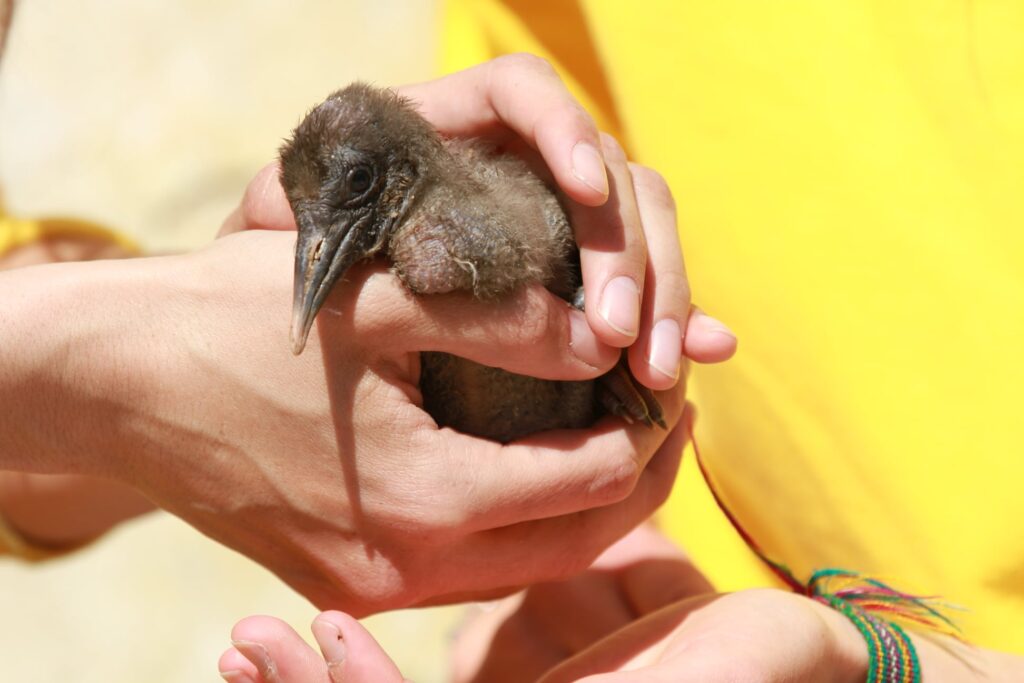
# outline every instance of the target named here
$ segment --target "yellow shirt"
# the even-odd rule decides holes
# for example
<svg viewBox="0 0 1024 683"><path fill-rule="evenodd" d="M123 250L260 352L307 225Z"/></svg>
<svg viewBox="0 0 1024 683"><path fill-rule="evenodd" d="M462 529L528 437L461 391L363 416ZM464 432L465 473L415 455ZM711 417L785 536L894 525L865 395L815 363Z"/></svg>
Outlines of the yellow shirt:
<svg viewBox="0 0 1024 683"><path fill-rule="evenodd" d="M129 237L98 224L80 219L65 218L25 219L7 215L0 196L0 258L20 247L46 240L68 238L114 244L130 254L140 254L141 250L138 244Z"/></svg>
<svg viewBox="0 0 1024 683"><path fill-rule="evenodd" d="M635 3L608 1L449 0L445 18L445 69L461 68L507 52L526 50L548 57L604 126L617 134L637 160L663 172L678 199L681 233L696 301L738 332L741 352L727 365L696 369L697 433L707 463L730 508L768 552L805 579L814 568L834 566L876 575L905 590L938 595L969 610L955 616L975 644L1024 654L1024 228L1024 4L1013 2L890 0L855 3L742 1ZM689 457L662 520L721 590L730 590L772 582L715 508Z"/></svg>

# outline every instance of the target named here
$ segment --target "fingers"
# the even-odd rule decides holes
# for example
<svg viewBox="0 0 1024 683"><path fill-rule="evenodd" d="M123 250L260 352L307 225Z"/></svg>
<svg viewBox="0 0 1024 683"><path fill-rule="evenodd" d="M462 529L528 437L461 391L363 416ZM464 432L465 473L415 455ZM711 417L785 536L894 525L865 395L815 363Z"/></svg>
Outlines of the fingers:
<svg viewBox="0 0 1024 683"><path fill-rule="evenodd" d="M686 334L684 338L684 352L687 357L701 363L714 363L726 361L735 354L737 347L737 338L727 326L716 319L709 316L700 309L695 307L688 320Z"/></svg>
<svg viewBox="0 0 1024 683"><path fill-rule="evenodd" d="M689 290L675 227L675 209L666 184L656 172L627 162L621 147L608 135L599 136L591 118L583 111L547 63L530 55L512 55L436 81L402 89L403 94L420 100L421 107L435 125L450 135L519 136L540 153L564 191L583 206L572 205L571 212L581 257L588 306L586 318L595 334L584 328L578 315L568 315L576 358L593 367L607 369L613 354L605 345L630 346L630 368L641 383L655 390L671 387L679 373L677 348L698 362L720 362L732 356L736 347L735 336L722 324L702 314L689 317ZM295 230L295 220L279 181L277 162L265 166L249 184L239 207L226 220L218 236L249 229ZM545 378L579 378L558 373ZM588 182L604 188L597 194Z"/></svg>
<svg viewBox="0 0 1024 683"><path fill-rule="evenodd" d="M263 679L255 665L233 646L222 654L218 662L218 671L222 679L230 683L260 683Z"/></svg>
<svg viewBox="0 0 1024 683"><path fill-rule="evenodd" d="M247 186L241 203L228 217L218 233L218 237L245 230L257 229L268 230L296 230L296 225L294 216L279 180L279 163L273 162L260 170Z"/></svg>
<svg viewBox="0 0 1024 683"><path fill-rule="evenodd" d="M536 680L546 671L565 659L569 654L545 628L541 627L522 604L527 593L522 593L495 604L486 604L467 611L472 615L457 629L450 655L452 683L517 683ZM560 605L561 618L577 624L574 610Z"/></svg>
<svg viewBox="0 0 1024 683"><path fill-rule="evenodd" d="M327 663L331 683L403 683L405 680L397 667L372 636L357 620L342 612L329 611L321 614L315 619L311 627L315 638Z"/></svg>
<svg viewBox="0 0 1024 683"><path fill-rule="evenodd" d="M458 293L417 297L404 288L397 278L378 265L352 268L346 282L335 288L316 323L326 345L329 339L344 339L350 344L365 340L367 352L389 354L419 351L439 351L453 354L490 366L547 379L581 380L595 377L611 368L617 360L620 351L599 342L583 315L538 285L522 288L510 296L495 302L480 302L467 293Z"/></svg>
<svg viewBox="0 0 1024 683"><path fill-rule="evenodd" d="M530 627L554 642L567 654L574 654L619 628L623 627L635 618L629 606L617 588L614 578L597 572L588 571L568 581L552 582L535 585L528 590L521 609L522 617Z"/></svg>
<svg viewBox="0 0 1024 683"><path fill-rule="evenodd" d="M640 328L641 303L647 266L647 247L634 193L631 175L624 151L611 136L602 135L602 142L610 178L611 195L608 202L600 207L570 206L570 213L576 240L579 245L588 321L603 342L619 347L625 347L636 341Z"/></svg>
<svg viewBox="0 0 1024 683"><path fill-rule="evenodd" d="M657 172L636 164L630 164L632 184L647 246L647 276L645 280L639 339L628 349L629 363L634 377L647 387L654 389L668 389L679 379L684 337L690 309L690 291L678 235L675 203L667 183Z"/></svg>
<svg viewBox="0 0 1024 683"><path fill-rule="evenodd" d="M632 618L641 617L679 600L713 591L713 587L678 546L658 531L654 524L648 523L635 529L627 536L605 551L591 567L591 571L597 571L614 576L621 595L630 608ZM692 413L686 419L692 419Z"/></svg>
<svg viewBox="0 0 1024 683"><path fill-rule="evenodd" d="M281 620L267 616L254 616L241 620L232 630L232 647L221 656L218 666L222 678L232 683L403 683L404 679L396 666L368 632L352 616L336 611L322 613L314 621L311 628L322 654L318 654L289 626Z"/></svg>
<svg viewBox="0 0 1024 683"><path fill-rule="evenodd" d="M600 552L644 521L664 502L672 488L689 431L681 422L675 427L650 459L629 495L619 502L552 519L526 523L526 547L540 547L536 543L557 547L556 539L562 539L562 550L587 558L584 568L590 565Z"/></svg>
<svg viewBox="0 0 1024 683"><path fill-rule="evenodd" d="M692 612L700 609L714 600L713 594L673 604L632 623L550 670L540 679L540 683L660 683L709 680L690 676L685 663L678 663L674 666L660 666L658 660L668 640ZM729 680L749 680L743 678Z"/></svg>
<svg viewBox="0 0 1024 683"><path fill-rule="evenodd" d="M567 430L544 433L505 445L482 450L480 440L446 430L438 433L455 453L452 467L470 473L472 496L466 496L459 479L452 477L451 505L465 520L462 531L484 531L532 520L543 520L612 505L632 498L638 485L656 475L646 470L658 453L677 444L680 452L685 441L677 441L677 435L635 424L624 428L617 418L607 418L587 431ZM683 410L683 391L678 390L660 395L669 427L676 425Z"/></svg>
<svg viewBox="0 0 1024 683"><path fill-rule="evenodd" d="M635 615L642 616L652 613L668 605L683 599L712 592L714 588L704 575L689 561L678 558L674 559L653 559L636 563L625 570L620 578L620 585L625 596Z"/></svg>
<svg viewBox="0 0 1024 683"><path fill-rule="evenodd" d="M246 667L231 650L223 654L219 665L222 677L231 682L246 681L246 675L255 683L324 683L328 681L327 666L322 658L285 622L270 616L253 616L240 620L231 631L233 650L242 656L251 666ZM237 666L238 668L225 670L225 666Z"/></svg>
<svg viewBox="0 0 1024 683"><path fill-rule="evenodd" d="M469 538L462 547L451 549L449 555L458 558L458 564L465 572L469 589L483 590L510 579L517 585L567 578L586 569L601 551L652 514L666 499L672 487L688 432L685 428L679 427L673 430L646 467L629 496L617 503L555 518L528 522L481 533Z"/></svg>
<svg viewBox="0 0 1024 683"><path fill-rule="evenodd" d="M451 136L488 137L499 141L513 134L540 152L562 190L574 200L588 206L598 206L608 199L608 184L596 126L592 118L571 95L551 65L543 59L527 54L516 54L502 57L435 81L400 88L399 93L415 101L421 113L440 131Z"/></svg>

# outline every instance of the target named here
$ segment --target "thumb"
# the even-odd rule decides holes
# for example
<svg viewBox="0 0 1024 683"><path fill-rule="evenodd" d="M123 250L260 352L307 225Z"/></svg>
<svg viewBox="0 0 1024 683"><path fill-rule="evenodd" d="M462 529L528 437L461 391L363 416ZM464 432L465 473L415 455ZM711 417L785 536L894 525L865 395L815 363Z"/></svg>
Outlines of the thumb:
<svg viewBox="0 0 1024 683"><path fill-rule="evenodd" d="M263 167L249 183L238 207L228 216L217 235L218 238L237 232L254 229L267 230L297 230L294 216L279 180L279 165L276 161Z"/></svg>
<svg viewBox="0 0 1024 683"><path fill-rule="evenodd" d="M322 612L312 623L312 632L328 665L329 680L333 683L405 683L406 681L395 664L367 630L355 619L347 614L337 611Z"/></svg>
<svg viewBox="0 0 1024 683"><path fill-rule="evenodd" d="M368 340L375 352L396 353L431 351L448 353L512 372L546 379L579 380L596 377L611 368L619 358L620 351L601 342L590 328L584 315L538 285L522 287L500 301L479 301L467 292L415 296L406 289L395 275L385 271L381 264L355 265L346 275L346 281L332 292L317 319L319 333L333 339Z"/></svg>

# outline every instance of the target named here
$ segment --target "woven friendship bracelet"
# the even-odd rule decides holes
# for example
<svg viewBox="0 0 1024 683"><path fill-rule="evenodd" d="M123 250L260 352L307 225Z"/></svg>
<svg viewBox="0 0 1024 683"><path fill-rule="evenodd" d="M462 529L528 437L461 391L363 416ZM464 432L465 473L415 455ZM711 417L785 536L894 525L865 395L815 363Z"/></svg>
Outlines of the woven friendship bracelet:
<svg viewBox="0 0 1024 683"><path fill-rule="evenodd" d="M907 635L897 624L877 619L843 599L834 596L820 597L820 602L828 605L840 612L852 621L867 643L869 659L867 683L921 683L920 668L915 648Z"/></svg>
<svg viewBox="0 0 1024 683"><path fill-rule="evenodd" d="M699 469L717 505L753 553L781 580L795 592L829 606L846 616L863 636L867 645L869 661L867 683L920 683L922 679L919 660L913 642L897 621L960 639L959 631L955 624L932 604L934 598L916 596L901 592L878 580L846 570L829 568L816 571L806 583L799 581L787 565L771 560L725 505L704 464L691 428L690 436Z"/></svg>

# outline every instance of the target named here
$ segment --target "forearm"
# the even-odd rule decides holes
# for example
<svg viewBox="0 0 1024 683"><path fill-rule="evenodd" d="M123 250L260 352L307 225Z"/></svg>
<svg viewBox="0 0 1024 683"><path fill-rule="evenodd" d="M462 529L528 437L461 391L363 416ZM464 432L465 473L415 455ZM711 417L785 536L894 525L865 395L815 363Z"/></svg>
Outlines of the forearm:
<svg viewBox="0 0 1024 683"><path fill-rule="evenodd" d="M929 683L974 683L978 681L1001 682L1009 683L1024 680L1024 658L996 651L975 647L945 638L932 639L918 634L912 634L921 665L923 680Z"/></svg>
<svg viewBox="0 0 1024 683"><path fill-rule="evenodd" d="M118 523L154 508L144 496L125 484L79 472L112 473L122 452L116 445L116 404L130 398L114 390L127 388L111 361L118 352L118 340L124 340L124 319L132 306L113 290L128 277L143 281L146 263L67 264L20 269L0 274L0 346L3 350L3 362L0 366L0 471L0 496L0 513L7 528L35 551L71 549L102 534Z"/></svg>
<svg viewBox="0 0 1024 683"><path fill-rule="evenodd" d="M117 406L130 404L131 375L123 370L129 366L125 341L132 309L140 304L129 295L149 277L139 262L70 263L24 268L0 273L0 349L4 349L0 373L0 469L45 473L80 474L109 474L110 459L122 456L117 446ZM124 285L136 279L135 287Z"/></svg>

